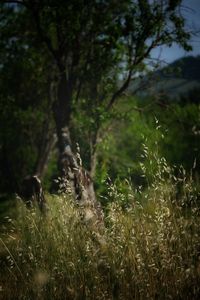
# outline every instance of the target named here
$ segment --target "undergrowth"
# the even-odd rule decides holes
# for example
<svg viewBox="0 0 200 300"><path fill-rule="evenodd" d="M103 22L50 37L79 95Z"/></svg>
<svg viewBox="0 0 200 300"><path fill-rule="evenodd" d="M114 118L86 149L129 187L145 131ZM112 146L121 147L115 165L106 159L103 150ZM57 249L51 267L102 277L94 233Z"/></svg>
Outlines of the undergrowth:
<svg viewBox="0 0 200 300"><path fill-rule="evenodd" d="M126 180L122 189L109 182L107 195L108 199L105 214L104 224L100 224L90 209L78 206L67 193L56 196L47 196L49 209L47 214L43 215L35 208L28 210L22 202L18 201L16 219L4 218L7 225L2 233L0 248L1 272L0 297L4 299L45 299L67 299L124 299L200 299L200 240L199 229L200 211L199 207L200 193L192 178L192 173L188 176L182 168L176 173L168 166L164 158L159 159L156 153L149 155L148 151L144 149L152 171L152 176L145 190L140 187L135 188ZM145 165L141 165L143 176L147 178ZM156 162L157 166L152 166L151 161Z"/></svg>
<svg viewBox="0 0 200 300"><path fill-rule="evenodd" d="M137 200L136 192L129 187L129 205L123 207L117 202L112 202L108 208L105 220L105 226L99 228L89 211L83 214L80 209L65 195L48 197L49 209L47 216L42 216L37 209L27 210L23 203L18 203L18 216L17 220L6 219L11 224L1 238L1 249L2 279L0 296L4 299L199 299L200 293L199 281L200 277L200 248L199 223L199 209L194 203L189 207L176 200L176 192L173 184L168 180L157 182L156 188L151 186L145 192L141 192L140 201ZM111 185L109 193L114 193L116 198L120 196L115 187ZM189 182L187 182L187 198L193 195L193 190L189 188Z"/></svg>

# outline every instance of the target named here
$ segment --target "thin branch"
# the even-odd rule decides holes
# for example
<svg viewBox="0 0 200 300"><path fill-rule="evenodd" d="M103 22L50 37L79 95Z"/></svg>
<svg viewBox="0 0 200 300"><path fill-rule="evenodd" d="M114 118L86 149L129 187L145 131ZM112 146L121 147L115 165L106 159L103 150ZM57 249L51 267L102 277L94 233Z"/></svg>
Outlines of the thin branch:
<svg viewBox="0 0 200 300"><path fill-rule="evenodd" d="M152 49L156 46L159 41L160 37L157 37L151 44L148 48L144 54L137 59L137 57L136 56L133 62L131 67L130 65L129 73L127 78L123 84L112 96L107 107L108 110L111 109L111 108L116 100L128 87L130 83L134 67L138 65L148 56Z"/></svg>
<svg viewBox="0 0 200 300"><path fill-rule="evenodd" d="M108 110L112 107L117 98L128 88L131 78L132 74L132 67L129 71L129 73L127 78L123 84L112 96L107 107Z"/></svg>
<svg viewBox="0 0 200 300"><path fill-rule="evenodd" d="M27 2L22 1L18 0L3 0L4 3L17 4L25 6L30 12L33 17L35 21L36 28L42 42L43 41L45 43L48 49L54 58L60 70L63 71L63 67L61 63L59 58L58 51L54 49L51 41L49 37L45 34L43 29L42 28L38 11L37 12L36 7L34 1L30 0Z"/></svg>
<svg viewBox="0 0 200 300"><path fill-rule="evenodd" d="M58 58L57 53L54 49L50 39L47 35L45 35L43 30L41 26L39 15L37 11L36 11L33 6L31 10L30 8L33 17L35 20L36 27L39 35L41 39L46 45L50 52L53 56L57 63L59 67L61 67L60 60Z"/></svg>
<svg viewBox="0 0 200 300"><path fill-rule="evenodd" d="M78 102L82 88L84 79L83 77L87 70L88 65L90 61L91 51L91 47L89 47L86 57L84 67L83 65L82 75L80 77L80 81L79 81L76 95L75 99L75 103ZM92 34L90 39L92 40Z"/></svg>

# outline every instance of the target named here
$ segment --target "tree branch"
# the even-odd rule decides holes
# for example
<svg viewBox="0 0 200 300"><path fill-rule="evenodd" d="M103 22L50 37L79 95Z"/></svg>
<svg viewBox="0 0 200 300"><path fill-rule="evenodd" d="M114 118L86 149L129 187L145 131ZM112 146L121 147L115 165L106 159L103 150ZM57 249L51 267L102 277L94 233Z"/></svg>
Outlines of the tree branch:
<svg viewBox="0 0 200 300"><path fill-rule="evenodd" d="M153 40L151 44L148 48L143 54L137 58L137 55L135 58L131 66L130 65L129 73L127 78L121 87L115 92L111 98L107 107L108 110L111 109L111 108L116 100L128 87L130 83L132 74L133 72L134 67L138 65L146 58L147 58L151 51L158 43L160 39L160 38L159 34L154 41Z"/></svg>
<svg viewBox="0 0 200 300"><path fill-rule="evenodd" d="M132 74L132 67L129 71L129 73L127 78L123 84L112 96L107 107L108 110L112 107L117 98L128 88L131 78Z"/></svg>
<svg viewBox="0 0 200 300"><path fill-rule="evenodd" d="M45 34L43 29L42 28L40 19L38 11L36 5L37 3L31 0L27 1L28 2L17 0L3 0L4 3L17 4L22 5L28 9L34 19L36 28L40 38L42 42L44 42L55 60L60 70L63 71L63 67L61 62L59 58L58 51L54 49L51 41L49 37Z"/></svg>
<svg viewBox="0 0 200 300"><path fill-rule="evenodd" d="M57 63L60 69L61 67L60 60L58 58L56 50L54 50L53 46L50 39L46 34L45 36L43 29L42 29L40 20L39 15L37 11L33 6L30 10L34 19L35 19L35 24L39 35L41 39L46 45L50 52L53 56Z"/></svg>

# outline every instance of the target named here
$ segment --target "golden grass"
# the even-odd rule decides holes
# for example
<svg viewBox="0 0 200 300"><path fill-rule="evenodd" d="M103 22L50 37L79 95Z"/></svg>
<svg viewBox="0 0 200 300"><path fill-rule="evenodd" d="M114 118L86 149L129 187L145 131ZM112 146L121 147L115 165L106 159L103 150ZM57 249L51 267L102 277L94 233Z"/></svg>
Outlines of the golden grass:
<svg viewBox="0 0 200 300"><path fill-rule="evenodd" d="M125 210L115 202L110 204L105 221L105 228L98 229L98 225L88 217L87 212L82 219L80 210L66 195L49 197L49 213L43 217L37 209L28 211L21 202L18 206L18 218L14 221L10 220L9 232L7 231L1 240L2 279L0 297L4 299L127 299L199 299L200 293L200 246L199 225L199 210L195 204L188 208L184 207L183 202L178 204L175 200L175 192L174 185L168 181L160 181L150 187L140 195L140 201L135 200L137 195L131 190L127 194L130 199L129 204ZM114 186L110 188L118 199L117 190ZM188 189L187 198L191 196L193 192L192 188Z"/></svg>

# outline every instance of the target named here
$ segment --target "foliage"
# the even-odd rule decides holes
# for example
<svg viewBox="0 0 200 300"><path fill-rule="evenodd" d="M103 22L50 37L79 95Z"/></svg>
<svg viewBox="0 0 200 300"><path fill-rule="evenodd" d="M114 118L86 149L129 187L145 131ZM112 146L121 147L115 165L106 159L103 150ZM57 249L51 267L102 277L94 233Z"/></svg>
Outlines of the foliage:
<svg viewBox="0 0 200 300"><path fill-rule="evenodd" d="M168 131L165 136L162 147L163 151L162 152L168 159L172 164L182 165L189 171L192 167L199 173L199 167L198 162L200 161L199 150L199 138L200 116L200 109L199 105L192 104L188 104L183 107L179 105L170 105L167 112L162 114L162 122L166 132Z"/></svg>
<svg viewBox="0 0 200 300"><path fill-rule="evenodd" d="M47 75L50 69L43 69L44 60L38 52L40 48L32 42L31 47L27 47L27 39L30 33L28 28L24 29L24 23L26 16L23 11L16 11L13 7L1 10L2 20L0 24L2 33L0 49L0 53L1 65L0 70L1 74L0 87L1 91L0 98L0 157L1 165L0 176L5 179L1 181L0 186L1 192L16 192L19 186L21 179L26 175L35 171L38 158L41 154L40 149L44 139L44 132L46 125L47 116L50 123L51 121L51 114L49 110L51 99L49 99L49 84ZM23 31L24 37L20 36Z"/></svg>
<svg viewBox="0 0 200 300"><path fill-rule="evenodd" d="M193 175L193 179L198 181L199 167L199 128L200 124L199 107L198 101L194 100L199 96L191 92L191 96L181 98L180 101L164 99L157 99L153 97L139 98L130 97L127 99L122 99L118 108L120 112L120 122L116 121L111 124L109 128L109 132L107 132L107 138L99 148L99 162L97 168L97 177L96 175L97 186L100 194L107 190L105 182L109 177L120 184L127 178L132 181L132 185L145 187L154 179L152 175L157 173L160 159L165 156L168 165L173 168L176 175L181 164L189 175L192 169ZM141 161L145 170L145 178L141 168Z"/></svg>
<svg viewBox="0 0 200 300"><path fill-rule="evenodd" d="M57 132L59 152L62 152L66 141L62 141L62 129L66 127L70 128L73 146L79 141L85 154L84 165L90 169L93 155L96 149L99 132L104 127L108 117L113 118L113 113L107 115L107 111L112 109L118 98L126 89L131 80L140 72L145 70L144 60L151 58L151 50L160 45L171 46L173 42L179 43L184 49L189 50L188 40L190 35L184 27L184 19L179 10L181 1L165 2L159 0L152 2L138 0L134 1L127 0L122 2L110 1L90 1L85 4L83 0L71 1L33 1L29 0L9 1L4 0L1 4L1 12L2 16L0 24L2 35L1 46L2 102L1 113L5 117L1 119L12 134L5 134L1 147L0 157L5 163L4 169L10 169L8 179L18 186L18 178L16 174L19 170L16 160L25 167L19 172L19 178L27 172L34 172L41 155L40 147L41 141L46 139L45 130L47 136L53 134L49 128L41 130L44 119L51 123L54 117ZM11 135L15 143L14 159L10 159L12 148ZM21 125L18 131L15 126L20 118ZM31 120L30 111L34 111L35 119ZM20 137L23 131L27 131L27 135ZM8 189L8 181L4 185L4 190ZM123 79L119 87L119 77ZM12 109L14 116L9 113ZM83 127L84 133L80 134ZM23 154L27 153L26 159ZM8 107L7 112L4 107Z"/></svg>

